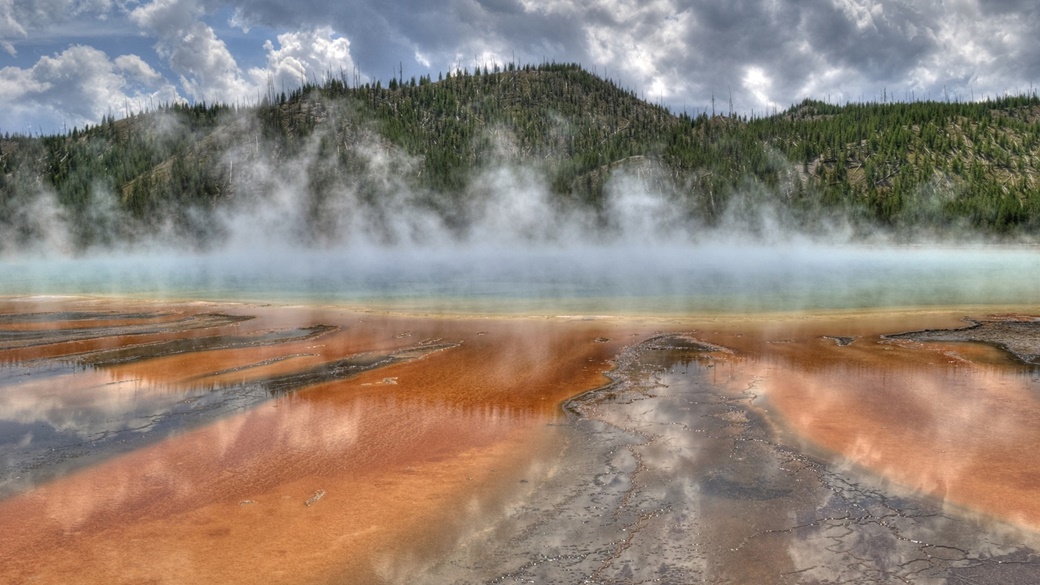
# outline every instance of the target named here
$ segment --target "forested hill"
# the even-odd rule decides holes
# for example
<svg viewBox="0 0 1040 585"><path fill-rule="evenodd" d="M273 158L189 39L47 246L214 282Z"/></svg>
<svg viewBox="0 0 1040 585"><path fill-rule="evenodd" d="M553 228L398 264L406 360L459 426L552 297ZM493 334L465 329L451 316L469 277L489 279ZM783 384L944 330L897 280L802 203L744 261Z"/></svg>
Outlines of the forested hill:
<svg viewBox="0 0 1040 585"><path fill-rule="evenodd" d="M1040 226L1040 101L1034 96L966 104L933 102L835 105L809 100L771 116L751 119L708 112L676 115L572 64L462 72L439 78L399 79L362 85L336 78L283 95L270 94L259 106L173 105L52 137L5 136L0 142L0 250L19 250L65 230L67 246L77 249L133 242L160 234L192 247L218 246L235 211L291 205L293 230L310 245L347 240L350 230L364 229L369 238L392 243L402 237L390 216L417 209L442 229L463 239L485 208L518 187L540 190L559 213L582 213L603 230L611 228L612 199L620 189L637 188L667 205L671 223L703 231L722 224L754 233L765 214L792 229L812 233L840 223L862 238L881 232L898 239L969 232L986 237L1032 237ZM364 215L364 227L350 219Z"/></svg>

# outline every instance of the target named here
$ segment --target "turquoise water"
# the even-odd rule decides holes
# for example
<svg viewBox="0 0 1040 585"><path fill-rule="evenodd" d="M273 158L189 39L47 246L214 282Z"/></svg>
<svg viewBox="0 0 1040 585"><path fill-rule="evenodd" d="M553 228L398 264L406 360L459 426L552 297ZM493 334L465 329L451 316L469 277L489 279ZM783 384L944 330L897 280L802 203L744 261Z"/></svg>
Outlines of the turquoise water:
<svg viewBox="0 0 1040 585"><path fill-rule="evenodd" d="M982 304L1040 304L1040 250L1032 247L829 247L813 245L744 246L724 245L618 246L508 248L448 247L426 249L366 248L327 250L266 250L213 254L132 254L0 260L0 295L112 295L150 298L376 305L435 312L531 312L553 314L770 311Z"/></svg>

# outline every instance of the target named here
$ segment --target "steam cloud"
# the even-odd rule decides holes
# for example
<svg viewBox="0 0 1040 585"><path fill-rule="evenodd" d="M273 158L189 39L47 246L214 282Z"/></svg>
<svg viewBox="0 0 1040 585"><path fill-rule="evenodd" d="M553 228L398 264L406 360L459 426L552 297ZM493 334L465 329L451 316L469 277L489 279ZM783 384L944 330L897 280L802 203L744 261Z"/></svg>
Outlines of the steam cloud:
<svg viewBox="0 0 1040 585"><path fill-rule="evenodd" d="M360 130L351 145L330 146L326 135L318 131L288 159L258 140L226 145L220 157L235 195L232 201L213 209L193 209L141 232L119 207L117 194L96 187L86 217L94 236L92 248L78 252L71 236L78 228L45 188L25 201L9 202L9 224L21 227L2 230L0 265L6 274L0 294L127 294L221 298L291 298L428 303L435 298L444 310L480 310L481 303L537 298L548 312L611 310L747 310L979 302L1029 302L1040 281L1040 261L1028 250L955 246L894 246L881 234L868 241L855 240L841 217L819 222L810 234L793 228L786 211L755 192L766 188L751 182L732 200L721 223L710 227L689 211L682 190L664 189L652 165L616 171L607 182L604 204L596 209L570 203L551 192L545 171L516 161L507 138L497 138L497 163L478 169L461 192L447 194L418 190L407 180L420 171L422 162ZM228 122L235 135L249 134L253 121L242 117ZM336 149L351 147L351 173L338 163ZM164 132L179 131L172 118ZM316 181L325 181L322 190L308 187Z"/></svg>

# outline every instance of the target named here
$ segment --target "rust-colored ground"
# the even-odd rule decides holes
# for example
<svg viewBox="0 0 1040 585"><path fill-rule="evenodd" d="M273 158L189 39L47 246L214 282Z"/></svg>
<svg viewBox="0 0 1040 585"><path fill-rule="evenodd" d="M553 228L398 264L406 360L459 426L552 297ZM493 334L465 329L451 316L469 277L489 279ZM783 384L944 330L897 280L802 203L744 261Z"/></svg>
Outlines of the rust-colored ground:
<svg viewBox="0 0 1040 585"><path fill-rule="evenodd" d="M864 314L776 321L749 334L709 337L759 361L760 380L757 385L783 426L797 434L807 446L869 469L899 485L935 497L962 511L966 509L1040 530L1040 501L1034 495L1040 473L1040 386L1034 366L1023 365L993 346L970 343L928 343L883 339L883 334L930 329L962 328L964 311L918 311L888 314ZM852 344L842 345L830 336L847 336Z"/></svg>
<svg viewBox="0 0 1040 585"><path fill-rule="evenodd" d="M531 454L551 446L551 426L565 397L604 383L610 359L626 339L615 334L615 324L537 319L416 319L333 310L220 307L220 311L258 317L233 326L235 334L327 323L340 328L315 340L256 348L196 352L139 361L104 369L110 380L143 380L140 391L170 392L199 383L228 383L272 376L358 353L391 351L434 339L453 345L422 357L276 398L253 409L103 462L0 503L0 571L10 583L281 582L373 582L405 576L452 542L453 527L493 508L497 492L522 480ZM127 340L104 337L72 343L8 350L0 361L23 360L125 345ZM224 329L159 332L137 343L194 335L230 334ZM177 306L173 310L190 314L212 312L213 307ZM83 372L84 383L97 384L98 372ZM299 356L255 367L246 367L280 356ZM0 312L26 309L8 302ZM76 392L74 385L50 392ZM115 310L102 304L91 310Z"/></svg>
<svg viewBox="0 0 1040 585"><path fill-rule="evenodd" d="M217 387L272 378L358 354L394 352L435 342L446 346L423 356L279 396L257 407L105 461L0 502L0 574L9 583L248 583L406 582L485 516L498 514L505 494L525 480L538 456L558 448L553 429L563 400L605 383L611 359L624 346L661 330L688 331L697 339L732 349L733 359L758 372L755 387L782 428L811 449L860 465L905 486L975 511L1039 528L1040 506L1034 491L1040 472L1040 409L1030 371L989 346L883 340L881 333L961 326L961 311L742 317L701 317L643 323L616 319L406 317L335 309L191 305L118 305L95 301L40 301L38 306L0 301L0 314L77 310L120 313L92 324L97 327L159 326L153 329L0 350L0 363L78 355L85 352L208 335L258 335L273 329L331 325L338 328L312 339L269 345L181 353L83 371L80 384L134 380L140 392L178 392L178 388ZM253 316L249 321L177 329L170 314L184 317L212 315ZM55 323L20 323L9 329L23 332L55 327ZM76 381L60 389L40 387L41 392L76 392ZM163 315L148 320L132 313ZM80 321L70 331L90 328Z"/></svg>

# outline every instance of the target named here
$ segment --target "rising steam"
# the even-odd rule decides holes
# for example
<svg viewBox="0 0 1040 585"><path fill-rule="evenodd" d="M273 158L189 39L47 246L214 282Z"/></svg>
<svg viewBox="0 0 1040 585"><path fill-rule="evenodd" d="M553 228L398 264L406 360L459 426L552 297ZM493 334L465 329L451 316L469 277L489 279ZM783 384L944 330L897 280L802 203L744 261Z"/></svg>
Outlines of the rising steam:
<svg viewBox="0 0 1040 585"><path fill-rule="evenodd" d="M432 303L451 310L480 310L480 304L537 299L540 311L595 311L599 308L648 311L751 310L977 302L1029 303L1040 282L1040 263L1030 250L965 247L894 246L883 234L857 235L841 217L823 217L806 230L766 187L749 180L713 225L692 211L683 191L662 178L663 171L645 163L615 169L605 184L605 196L599 206L582 206L552 192L545 169L518 160L506 134L495 135L495 163L473 171L464 188L450 194L419 189L410 178L421 172L422 162L360 127L349 144L333 142L331 133L315 132L289 157L262 141L253 121L242 114L213 135L257 137L223 143L218 159L234 197L211 209L193 208L142 229L119 206L119 195L98 184L92 192L88 211L74 222L46 189L23 201L9 201L1 245L6 275L0 294L88 293L231 298L300 298L335 301ZM85 218L91 233L91 248L79 250L73 241ZM164 120L162 132L183 132L174 120Z"/></svg>

